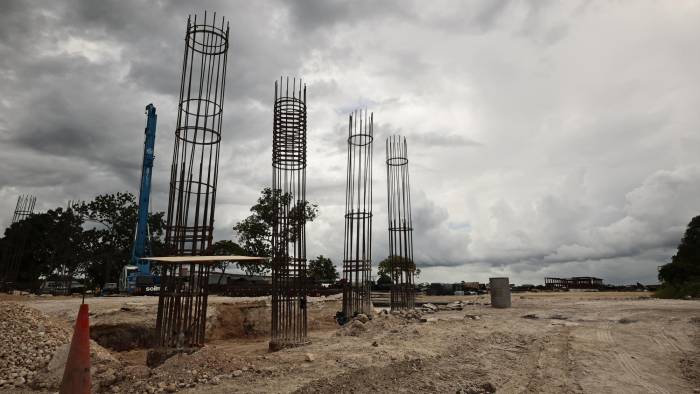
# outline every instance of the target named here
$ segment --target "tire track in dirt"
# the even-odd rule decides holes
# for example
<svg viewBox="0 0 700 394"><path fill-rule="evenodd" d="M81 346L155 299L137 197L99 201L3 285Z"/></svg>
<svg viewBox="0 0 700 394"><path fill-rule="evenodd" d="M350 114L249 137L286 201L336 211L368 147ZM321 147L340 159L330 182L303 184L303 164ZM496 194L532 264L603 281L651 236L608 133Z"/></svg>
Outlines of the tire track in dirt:
<svg viewBox="0 0 700 394"><path fill-rule="evenodd" d="M535 367L530 372L526 389L528 393L582 393L583 389L573 376L575 369L575 360L571 343L571 328L562 328L545 337L540 343L534 363Z"/></svg>
<svg viewBox="0 0 700 394"><path fill-rule="evenodd" d="M646 380L647 374L645 374L639 369L639 365L633 358L621 345L613 336L609 325L598 331L598 337L603 342L614 346L618 350L615 354L615 358L625 372L627 372L635 378L635 383L645 388L649 393L662 394L672 394L664 388Z"/></svg>
<svg viewBox="0 0 700 394"><path fill-rule="evenodd" d="M661 331L657 336L654 337L655 341L657 339L661 342L662 346L666 346L666 347L678 352L683 352L683 350L678 344L676 340L671 338Z"/></svg>
<svg viewBox="0 0 700 394"><path fill-rule="evenodd" d="M688 341L689 343L688 350L683 353L680 362L680 367L682 372L683 378L694 386L700 388L700 317L697 317L689 319L689 323L694 326L694 332Z"/></svg>
<svg viewBox="0 0 700 394"><path fill-rule="evenodd" d="M333 392L337 394L354 393L415 393L438 392L465 392L479 394L485 394L497 392L495 388L488 380L488 373L477 365L472 363L472 346L457 343L449 352L430 358L395 361L380 367L372 366L353 369L334 376L315 380L306 383L293 392L297 394L317 394Z"/></svg>
<svg viewBox="0 0 700 394"><path fill-rule="evenodd" d="M609 344L614 344L614 340L612 337L611 332L609 326L604 327L606 328L600 329L596 330L596 335L599 341Z"/></svg>
<svg viewBox="0 0 700 394"><path fill-rule="evenodd" d="M646 374L643 374L639 369L637 364L628 353L621 351L615 355L617 360L624 370L634 376L637 380L636 382L643 387L650 393L665 394L671 394L669 391L653 383L646 381L645 378Z"/></svg>
<svg viewBox="0 0 700 394"><path fill-rule="evenodd" d="M518 360L516 365L522 367L518 369L514 368L515 374L507 379L503 386L499 387L499 391L506 393L519 393L519 394L532 392L531 385L540 363L541 354L544 348L544 342L549 341L550 337L534 339L523 353L522 357Z"/></svg>

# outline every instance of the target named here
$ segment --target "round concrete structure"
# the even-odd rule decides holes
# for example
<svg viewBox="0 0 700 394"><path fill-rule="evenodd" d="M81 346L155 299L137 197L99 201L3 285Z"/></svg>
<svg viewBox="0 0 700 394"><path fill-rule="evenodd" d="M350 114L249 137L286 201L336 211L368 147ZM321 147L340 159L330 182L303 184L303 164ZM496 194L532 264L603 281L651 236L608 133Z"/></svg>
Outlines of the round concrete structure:
<svg viewBox="0 0 700 394"><path fill-rule="evenodd" d="M497 308L507 308L511 307L511 295L509 283L509 278L505 277L499 278L489 278L490 285L491 303L492 307Z"/></svg>

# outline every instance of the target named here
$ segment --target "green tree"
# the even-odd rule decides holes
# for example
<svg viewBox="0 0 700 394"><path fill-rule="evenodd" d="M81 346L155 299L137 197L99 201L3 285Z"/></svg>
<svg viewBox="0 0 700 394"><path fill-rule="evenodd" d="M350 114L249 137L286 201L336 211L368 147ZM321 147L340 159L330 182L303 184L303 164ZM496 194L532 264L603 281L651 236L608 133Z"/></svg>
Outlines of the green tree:
<svg viewBox="0 0 700 394"><path fill-rule="evenodd" d="M85 273L101 286L108 282L115 282L118 278L123 267L130 263L138 210L136 198L131 192L119 192L115 194L98 195L92 202L76 204L73 208L86 222L92 224L85 232L85 241L89 246L90 253L89 260ZM152 254L157 255L163 252L162 236L165 228L163 211L149 215L149 230L151 235Z"/></svg>
<svg viewBox="0 0 700 394"><path fill-rule="evenodd" d="M322 255L320 255L315 259L310 260L309 265L307 271L307 276L308 276L319 282L335 282L339 278L339 274L331 260L332 259L327 258Z"/></svg>
<svg viewBox="0 0 700 394"><path fill-rule="evenodd" d="M83 220L70 209L57 208L41 214L34 214L23 220L13 224L5 230L5 234L2 240L3 256L9 256L14 255L16 266L6 279L26 284L36 283L40 276L50 276L54 274L61 274L66 280L70 280L78 273L83 272L88 260L87 252L82 226ZM13 268L8 266L10 259L2 262L6 268Z"/></svg>
<svg viewBox="0 0 700 394"><path fill-rule="evenodd" d="M679 245L676 254L672 257L671 261L660 268L658 276L664 288L662 291L671 296L683 296L687 295L696 296L700 296L700 216L696 216L691 220Z"/></svg>
<svg viewBox="0 0 700 394"><path fill-rule="evenodd" d="M9 227L0 243L3 249L1 256L5 255L15 248L20 248L24 251L17 279L25 283L34 281L40 276L59 275L68 280L78 273L84 273L93 282L102 286L107 282L114 282L118 278L123 266L130 262L136 223L137 210L136 199L132 193L117 193L97 196L93 201L80 203L67 209L59 208L40 214L32 215L28 218ZM149 230L151 234L151 246L153 255L159 255L163 252L164 212L157 212L149 216Z"/></svg>
<svg viewBox="0 0 700 394"><path fill-rule="evenodd" d="M417 268L415 264L412 260L400 257L401 256L389 256L378 263L378 277L377 284L386 283L391 283L391 270L392 258L395 258L401 269L411 271L413 272L414 278L418 278L421 273L421 269Z"/></svg>
<svg viewBox="0 0 700 394"><path fill-rule="evenodd" d="M385 274L380 274L377 280L377 285L389 285L393 282L392 281L389 275Z"/></svg>
<svg viewBox="0 0 700 394"><path fill-rule="evenodd" d="M245 252L241 246L234 242L230 240L220 240L212 245L212 254L221 256L240 255L244 255ZM217 283L217 284L221 284L221 281L224 275L225 271L232 262L230 261L224 261L215 265L214 267L221 270L221 274ZM237 265L241 268L245 270L244 265L239 262Z"/></svg>
<svg viewBox="0 0 700 394"><path fill-rule="evenodd" d="M293 202L293 196L288 193L283 193L279 190L274 191L270 188L264 188L256 204L251 207L252 214L232 227L239 243L243 248L247 255L259 257L269 257L273 254L271 248L272 238L272 227L275 221L274 212L276 206L289 207ZM286 236L290 241L296 240L299 226L294 224L299 224L304 222L312 222L318 215L318 205L304 201L303 203L295 204L290 208L289 219L292 223L290 231ZM262 264L250 264L244 268L247 274L252 275L256 274L261 275L266 273L270 270L269 261Z"/></svg>

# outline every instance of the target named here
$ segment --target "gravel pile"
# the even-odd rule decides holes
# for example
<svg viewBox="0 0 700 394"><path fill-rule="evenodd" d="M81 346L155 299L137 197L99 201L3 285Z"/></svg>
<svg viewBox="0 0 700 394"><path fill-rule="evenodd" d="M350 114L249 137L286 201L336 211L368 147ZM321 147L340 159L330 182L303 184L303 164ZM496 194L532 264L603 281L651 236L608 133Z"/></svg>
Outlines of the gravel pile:
<svg viewBox="0 0 700 394"><path fill-rule="evenodd" d="M70 341L71 333L67 328L60 325L54 324L38 311L16 303L0 303L0 354L0 388L21 387L27 385L34 386L36 374L47 366L56 351L57 347Z"/></svg>
<svg viewBox="0 0 700 394"><path fill-rule="evenodd" d="M55 390L59 387L68 354L73 331L67 324L53 319L35 309L27 307L20 303L2 302L0 306L0 374L0 389L10 390L37 389ZM106 350L93 341L90 342L93 391L98 393L108 391L113 383L122 379L121 364Z"/></svg>

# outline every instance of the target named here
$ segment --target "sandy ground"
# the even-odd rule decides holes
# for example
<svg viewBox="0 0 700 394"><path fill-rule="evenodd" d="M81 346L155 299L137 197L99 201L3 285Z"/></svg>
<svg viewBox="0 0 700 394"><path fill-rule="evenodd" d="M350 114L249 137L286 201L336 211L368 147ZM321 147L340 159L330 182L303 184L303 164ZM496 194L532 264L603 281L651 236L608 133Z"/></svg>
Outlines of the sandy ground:
<svg viewBox="0 0 700 394"><path fill-rule="evenodd" d="M154 370L143 374L144 351L139 349L114 353L128 366L123 380L113 386L119 392L147 392L148 384L156 385L155 377L167 376L179 385L178 391L189 393L371 393L423 393L427 392L500 393L700 393L700 301L650 299L647 293L513 293L513 308L495 309L483 304L489 300L483 296L433 298L428 301L454 300L477 301L460 311L443 311L424 316L428 322L389 315L377 315L360 330L338 329L331 319L340 306L338 299L315 300L311 305L311 345L268 354L266 328L269 318L264 299L211 298L210 341L202 350L190 356L176 356ZM152 324L156 300L150 297L89 299L94 326L126 322ZM80 298L37 298L22 300L49 315L65 321L72 320ZM204 370L207 378L188 389L189 376L201 376Z"/></svg>

